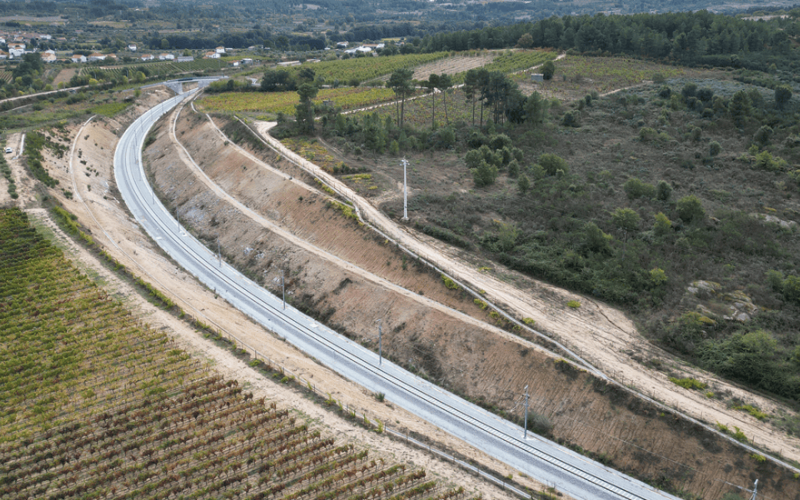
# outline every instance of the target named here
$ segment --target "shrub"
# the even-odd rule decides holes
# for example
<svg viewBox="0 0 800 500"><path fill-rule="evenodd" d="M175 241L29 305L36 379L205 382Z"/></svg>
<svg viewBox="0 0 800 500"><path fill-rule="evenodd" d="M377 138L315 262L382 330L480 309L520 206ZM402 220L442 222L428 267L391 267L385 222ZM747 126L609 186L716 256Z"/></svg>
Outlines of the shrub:
<svg viewBox="0 0 800 500"><path fill-rule="evenodd" d="M563 116L562 121L562 125L569 127L576 127L574 128L580 127L581 117L581 113L575 110L571 110L566 112Z"/></svg>
<svg viewBox="0 0 800 500"><path fill-rule="evenodd" d="M528 413L528 426L531 431L539 435L548 436L552 432L553 424L547 416L531 410Z"/></svg>
<svg viewBox="0 0 800 500"><path fill-rule="evenodd" d="M763 125L758 129L754 135L753 140L757 143L763 146L767 145L771 138L773 133L773 129L767 125Z"/></svg>
<svg viewBox="0 0 800 500"><path fill-rule="evenodd" d="M688 223L704 219L705 213L701 201L694 195L689 195L680 199L677 204L677 209L679 217L684 221Z"/></svg>
<svg viewBox="0 0 800 500"><path fill-rule="evenodd" d="M554 154L546 153L540 156L539 160L539 164L543 168L547 175L555 175L559 169L565 173L569 171L566 161L562 158Z"/></svg>
<svg viewBox="0 0 800 500"><path fill-rule="evenodd" d="M655 287L659 287L666 283L668 280L666 273L662 269L658 268L654 268L649 272L650 276L650 280L651 284Z"/></svg>
<svg viewBox="0 0 800 500"><path fill-rule="evenodd" d="M693 83L689 83L685 85L681 91L681 93L685 99L689 100L688 99L695 96L697 91L697 85Z"/></svg>
<svg viewBox="0 0 800 500"><path fill-rule="evenodd" d="M495 165L491 165L482 160L478 168L472 169L473 179L476 187L483 187L488 186L494 183L498 175L498 169Z"/></svg>
<svg viewBox="0 0 800 500"><path fill-rule="evenodd" d="M511 139L507 135L503 134L499 134L492 136L489 140L489 145L492 150L501 150L505 147L509 148L513 147L513 143Z"/></svg>
<svg viewBox="0 0 800 500"><path fill-rule="evenodd" d="M445 275L441 274L441 279L446 287L447 288L456 291L460 289L458 285L451 279Z"/></svg>
<svg viewBox="0 0 800 500"><path fill-rule="evenodd" d="M655 215L655 221L653 229L656 236L662 237L667 235L671 233L672 229L672 223L666 215L660 212Z"/></svg>
<svg viewBox="0 0 800 500"><path fill-rule="evenodd" d="M548 60L542 65L541 69L543 76L543 80L550 80L554 76L555 70L555 65L552 60Z"/></svg>
<svg viewBox="0 0 800 500"><path fill-rule="evenodd" d="M535 320L531 319L533 318L526 317L522 319L522 321L523 323L529 326L533 326L535 324Z"/></svg>
<svg viewBox="0 0 800 500"><path fill-rule="evenodd" d="M648 127L642 127L639 132L639 139L643 142L649 142L654 140L658 137L658 133L652 128Z"/></svg>
<svg viewBox="0 0 800 500"><path fill-rule="evenodd" d="M705 87L697 90L697 98L702 101L706 103L711 102L713 98L714 94L713 90L709 88Z"/></svg>
<svg viewBox="0 0 800 500"><path fill-rule="evenodd" d="M624 184L623 188L630 199L634 199L643 197L648 198L652 198L656 196L656 187L651 184L642 181L636 177L632 177Z"/></svg>
<svg viewBox="0 0 800 500"><path fill-rule="evenodd" d="M656 198L662 201L667 201L670 199L672 191L672 186L668 182L664 180L660 180L657 185L657 189Z"/></svg>
<svg viewBox="0 0 800 500"><path fill-rule="evenodd" d="M776 87L774 91L774 96L776 107L779 109L783 109L787 106L791 99L792 95L792 88L788 85L781 85Z"/></svg>
<svg viewBox="0 0 800 500"><path fill-rule="evenodd" d="M752 416L758 419L758 420L762 420L766 419L769 415L748 404L739 406L737 405L733 406L733 409L746 411Z"/></svg>
<svg viewBox="0 0 800 500"><path fill-rule="evenodd" d="M659 96L666 99L670 98L670 97L672 93L670 87L666 86L662 86L660 90L659 91Z"/></svg>
<svg viewBox="0 0 800 500"><path fill-rule="evenodd" d="M695 390L702 390L706 388L707 384L701 382L695 379L691 378L686 378L678 379L670 376L669 380L673 383L677 385L686 389Z"/></svg>
<svg viewBox="0 0 800 500"><path fill-rule="evenodd" d="M523 194L525 194L530 188L530 181L528 177L524 174L523 174L519 176L518 183L517 181L519 191Z"/></svg>
<svg viewBox="0 0 800 500"><path fill-rule="evenodd" d="M581 307L581 303L579 301L573 300L571 300L567 302L567 306L572 309L577 309Z"/></svg>
<svg viewBox="0 0 800 500"><path fill-rule="evenodd" d="M755 155L755 168L768 171L778 171L784 169L789 164L784 160L773 156L770 152L765 150Z"/></svg>
<svg viewBox="0 0 800 500"><path fill-rule="evenodd" d="M716 141L712 141L709 145L709 153L711 157L717 156L721 151L722 149L720 144Z"/></svg>

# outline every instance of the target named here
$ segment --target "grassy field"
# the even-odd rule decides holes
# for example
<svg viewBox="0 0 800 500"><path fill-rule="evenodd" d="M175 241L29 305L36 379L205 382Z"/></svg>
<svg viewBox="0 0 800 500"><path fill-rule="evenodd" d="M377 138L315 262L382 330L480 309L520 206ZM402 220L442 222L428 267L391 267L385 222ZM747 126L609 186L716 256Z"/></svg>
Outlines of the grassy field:
<svg viewBox="0 0 800 500"><path fill-rule="evenodd" d="M201 109L211 112L251 112L276 114L280 112L287 114L294 114L296 106L299 102L299 95L295 92L233 92L205 96L198 104ZM320 104L328 100L333 101L334 105L346 110L358 108L393 100L395 95L391 89L381 88L355 87L344 87L335 89L321 89L313 102Z"/></svg>
<svg viewBox="0 0 800 500"><path fill-rule="evenodd" d="M126 308L71 265L61 252L41 237L17 208L0 211L0 335L0 495L6 499L71 497L92 498L107 497L138 499L197 498L297 499L366 497L385 493L391 498L464 498L463 490L442 487L421 469L388 463L350 445L341 445L275 404L255 399L233 380L224 380L177 347L165 334L141 324Z"/></svg>

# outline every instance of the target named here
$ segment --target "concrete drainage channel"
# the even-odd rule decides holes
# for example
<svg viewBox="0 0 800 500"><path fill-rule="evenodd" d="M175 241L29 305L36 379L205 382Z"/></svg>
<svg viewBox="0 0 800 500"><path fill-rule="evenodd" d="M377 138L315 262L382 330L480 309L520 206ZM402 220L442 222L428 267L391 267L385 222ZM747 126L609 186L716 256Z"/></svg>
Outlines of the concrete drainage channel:
<svg viewBox="0 0 800 500"><path fill-rule="evenodd" d="M800 469L747 444L743 443L707 424L681 412L676 408L670 407L609 377L568 348L554 339L541 332L533 329L510 315L496 305L488 301L481 295L461 281L440 268L428 260L407 248L363 218L358 206L340 189L334 184L321 179L312 167L307 166L302 158L296 158L296 153L289 151L281 151L266 140L246 122L235 116L234 118L247 128L259 141L297 166L307 173L313 176L352 206L357 214L359 221L381 236L389 241L406 254L429 266L437 272L450 279L468 293L474 297L486 302L488 306L509 321L528 332L556 346L573 358L564 360L579 369L586 369L599 378L617 386L627 392L664 410L674 413L687 421L700 426L733 444L749 451L763 456L774 463L800 474ZM557 357L561 355L543 347L541 347L552 355ZM207 118L211 120L207 113ZM752 491L742 488L746 491Z"/></svg>

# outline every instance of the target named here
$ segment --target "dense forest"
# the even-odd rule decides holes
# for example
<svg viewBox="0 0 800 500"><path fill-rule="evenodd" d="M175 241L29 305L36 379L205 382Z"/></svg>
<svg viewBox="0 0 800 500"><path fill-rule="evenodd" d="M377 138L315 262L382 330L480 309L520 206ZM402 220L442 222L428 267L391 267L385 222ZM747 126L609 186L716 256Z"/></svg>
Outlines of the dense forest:
<svg viewBox="0 0 800 500"><path fill-rule="evenodd" d="M752 22L729 16L711 14L707 12L664 14L640 14L629 16L607 16L603 15L556 18L545 19L534 23L520 23L509 26L484 28L477 30L438 34L425 38L420 46L423 51L490 49L513 47L520 44L523 35L529 34L527 46L552 47L564 50L573 49L582 53L607 54L621 54L673 61L687 65L701 65L741 67L763 71L773 64L786 69L794 69L798 61L797 51L791 50L791 40L800 33L796 20L800 15L800 10L794 9L790 18L773 20L769 22Z"/></svg>

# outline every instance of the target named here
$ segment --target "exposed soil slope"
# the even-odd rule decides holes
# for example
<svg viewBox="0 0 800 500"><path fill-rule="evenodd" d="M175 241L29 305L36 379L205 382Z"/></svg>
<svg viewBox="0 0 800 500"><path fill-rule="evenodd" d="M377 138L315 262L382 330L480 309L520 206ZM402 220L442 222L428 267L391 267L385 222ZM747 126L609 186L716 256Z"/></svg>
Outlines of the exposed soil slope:
<svg viewBox="0 0 800 500"><path fill-rule="evenodd" d="M262 281L269 288L278 292L281 267L289 271L288 290L298 304L348 335L366 343L376 342L375 319L383 319L385 353L402 363L471 398L520 413L520 395L525 384L533 390L532 408L554 422L553 435L613 462L618 467L666 485L717 499L732 488L726 483L750 485L750 474L757 468L768 469L768 496L796 498L792 476L769 463L758 465L741 448L720 440L717 436L668 413L664 414L630 395L535 350L523 347L518 340L491 334L395 292L350 271L330 265L331 261L290 243L209 190L197 169L184 163L169 136L168 127L162 123L157 139L146 152L157 185L170 204L176 201L182 220L199 236L213 242L218 234L228 259ZM284 190L296 190L300 185L230 155L231 145L219 145L216 151L205 149L214 140L199 120L191 129L192 117L182 117L176 135L190 149L207 156L199 162L209 176L238 197L240 190L274 194L282 203L263 201L276 221L294 223L308 216L279 212L289 200L299 199L299 192L284 197ZM325 206L304 199L295 209L301 211L321 210L320 222L338 224ZM364 237L346 239L338 243L360 248Z"/></svg>

